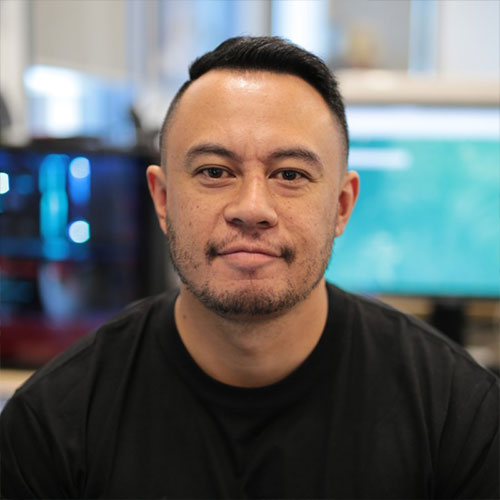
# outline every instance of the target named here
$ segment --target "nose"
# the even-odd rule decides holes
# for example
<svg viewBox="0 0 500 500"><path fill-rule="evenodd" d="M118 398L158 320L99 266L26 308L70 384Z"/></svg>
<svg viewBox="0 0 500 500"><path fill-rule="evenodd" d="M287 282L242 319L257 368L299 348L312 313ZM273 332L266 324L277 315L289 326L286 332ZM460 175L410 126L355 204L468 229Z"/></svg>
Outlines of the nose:
<svg viewBox="0 0 500 500"><path fill-rule="evenodd" d="M227 222L243 228L268 228L277 225L278 218L270 191L266 179L259 176L255 176L249 179L243 179L233 198L226 206L224 210L224 217Z"/></svg>

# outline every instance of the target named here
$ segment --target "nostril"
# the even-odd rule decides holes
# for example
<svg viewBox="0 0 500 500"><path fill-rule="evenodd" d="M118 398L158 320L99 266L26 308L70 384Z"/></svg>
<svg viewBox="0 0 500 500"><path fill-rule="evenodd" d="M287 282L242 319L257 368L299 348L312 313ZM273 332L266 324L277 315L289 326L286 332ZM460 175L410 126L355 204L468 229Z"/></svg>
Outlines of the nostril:
<svg viewBox="0 0 500 500"><path fill-rule="evenodd" d="M237 226L250 226L249 222L244 220L240 218L233 218L229 221L233 224ZM261 220L263 221L258 221L254 223L254 227L256 226L260 228L267 228L271 226L270 222L266 220Z"/></svg>
<svg viewBox="0 0 500 500"><path fill-rule="evenodd" d="M231 224L232 223L239 226L244 225L244 221L242 219L236 218L232 218L231 220Z"/></svg>

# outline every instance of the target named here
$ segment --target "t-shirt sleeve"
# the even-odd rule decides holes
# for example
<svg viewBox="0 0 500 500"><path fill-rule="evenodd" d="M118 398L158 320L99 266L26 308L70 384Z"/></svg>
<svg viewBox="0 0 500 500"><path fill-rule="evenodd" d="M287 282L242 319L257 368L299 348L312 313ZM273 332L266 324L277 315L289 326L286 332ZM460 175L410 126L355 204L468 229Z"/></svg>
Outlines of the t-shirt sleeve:
<svg viewBox="0 0 500 500"><path fill-rule="evenodd" d="M500 479L499 419L500 391L499 382L492 377L473 386L465 384L456 386L449 410L444 432L441 437L439 465L440 471L440 482L437 493L437 498L484 499L500 499L499 485ZM467 386L469 394L463 392Z"/></svg>
<svg viewBox="0 0 500 500"><path fill-rule="evenodd" d="M60 459L56 457L57 451L47 426L33 408L22 397L14 396L7 404L0 417L0 452L1 478L0 489L2 498L66 498L69 492L64 490L64 481L60 480L60 473L57 469Z"/></svg>

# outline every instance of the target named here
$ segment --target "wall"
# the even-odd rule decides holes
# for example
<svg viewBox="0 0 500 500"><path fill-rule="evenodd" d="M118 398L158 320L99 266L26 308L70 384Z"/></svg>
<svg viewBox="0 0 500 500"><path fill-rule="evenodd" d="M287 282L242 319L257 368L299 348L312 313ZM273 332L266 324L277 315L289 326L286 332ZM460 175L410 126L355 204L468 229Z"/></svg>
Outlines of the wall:
<svg viewBox="0 0 500 500"><path fill-rule="evenodd" d="M374 67L392 70L406 70L408 63L408 52L410 21L410 2L405 0L401 1L387 0L331 0L331 19L333 26L339 33L339 42L344 45L341 59L335 65L344 63L348 66L367 67Z"/></svg>
<svg viewBox="0 0 500 500"><path fill-rule="evenodd" d="M29 7L28 0L1 0L0 5L0 91L7 104L12 124L8 132L2 132L3 139L13 142L22 142L25 138L27 133L26 104L23 88L23 74L29 60Z"/></svg>
<svg viewBox="0 0 500 500"><path fill-rule="evenodd" d="M127 33L126 12L127 2L119 0L0 0L0 90L7 104L12 120L12 125L7 132L2 132L2 140L12 143L24 143L28 137L26 96L23 86L23 75L26 68L33 64L42 64L60 66L76 69L98 76L124 79L128 77L127 56Z"/></svg>
<svg viewBox="0 0 500 500"><path fill-rule="evenodd" d="M123 78L126 74L126 41L125 2L114 0L89 0L83 1L43 0L31 2L32 14L32 27L31 60L33 64L42 64L63 66L104 76Z"/></svg>
<svg viewBox="0 0 500 500"><path fill-rule="evenodd" d="M440 18L438 38L439 50L437 68L439 73L451 76L496 79L500 79L500 2L496 0L455 0L439 2Z"/></svg>

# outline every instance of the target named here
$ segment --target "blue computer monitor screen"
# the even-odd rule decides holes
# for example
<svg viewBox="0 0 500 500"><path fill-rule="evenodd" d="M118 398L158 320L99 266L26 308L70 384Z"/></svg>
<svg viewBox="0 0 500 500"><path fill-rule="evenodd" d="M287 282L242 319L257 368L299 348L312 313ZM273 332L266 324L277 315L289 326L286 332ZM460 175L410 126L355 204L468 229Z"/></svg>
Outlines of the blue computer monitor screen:
<svg viewBox="0 0 500 500"><path fill-rule="evenodd" d="M500 119L498 108L415 106L352 106L347 110L352 139L348 166L360 174L360 192L358 201L344 234L336 240L325 278L352 291L371 294L398 294L443 297L498 297L500 292Z"/></svg>

